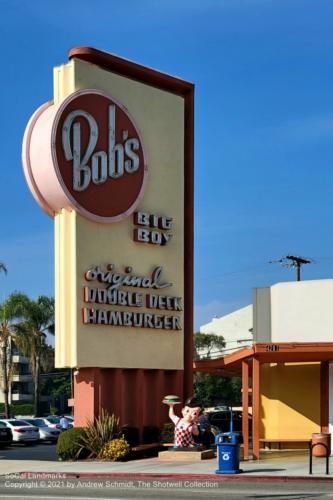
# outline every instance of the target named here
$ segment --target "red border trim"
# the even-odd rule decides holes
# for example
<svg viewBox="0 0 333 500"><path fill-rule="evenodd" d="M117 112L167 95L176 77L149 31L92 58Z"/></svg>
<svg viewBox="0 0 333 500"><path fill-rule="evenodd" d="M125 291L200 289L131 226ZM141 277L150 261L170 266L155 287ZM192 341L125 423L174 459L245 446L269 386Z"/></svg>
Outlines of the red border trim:
<svg viewBox="0 0 333 500"><path fill-rule="evenodd" d="M108 70L119 74L157 87L183 96L194 91L194 84L190 82L174 77L123 58L121 58L111 53L105 52L92 47L84 47L79 47L71 48L68 53L69 59L77 58L102 67Z"/></svg>
<svg viewBox="0 0 333 500"><path fill-rule="evenodd" d="M83 471L73 472L66 472L54 471L53 474L60 474L65 478L73 478L77 479L84 478L117 479L131 480L135 481L142 480L168 480L177 481L188 480L228 482L270 482L279 482L322 483L333 483L333 477L321 475L323 476L293 475L282 475L280 476L271 474L263 475L257 474L249 470L239 474L210 474L200 473L196 474L186 473L140 472L135 472L131 471L125 472L87 472ZM33 479L33 475L38 475L38 479L42 479L43 473L48 480L50 472L30 471L24 471L19 473L19 479ZM211 459L214 464L212 468L216 467L216 460ZM163 462L166 464L169 462Z"/></svg>

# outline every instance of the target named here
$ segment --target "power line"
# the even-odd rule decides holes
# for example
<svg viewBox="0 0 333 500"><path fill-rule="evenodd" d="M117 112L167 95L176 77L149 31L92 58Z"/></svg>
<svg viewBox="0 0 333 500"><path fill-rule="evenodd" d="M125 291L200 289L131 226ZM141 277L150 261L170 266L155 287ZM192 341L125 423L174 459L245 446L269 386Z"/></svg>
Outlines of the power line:
<svg viewBox="0 0 333 500"><path fill-rule="evenodd" d="M209 356L209 358L223 356L230 351L235 351L243 349L245 347L249 347L249 344L245 344L247 345L225 348L219 349L210 351ZM247 341L253 343L253 339L252 338L250 339L244 339L244 341ZM199 355L200 357L200 353L198 353ZM202 350L204 350L203 347ZM203 356L205 355L204 353Z"/></svg>
<svg viewBox="0 0 333 500"><path fill-rule="evenodd" d="M268 276L273 273L278 272L278 268L269 270L267 269L268 264L276 263L280 263L284 267L290 268L293 267L297 269L295 261L294 263L290 260L291 258L304 260L307 262L300 262L300 268L303 264L308 263L322 264L326 261L333 261L333 257L317 257L309 259L307 258L292 255L288 255L281 258L269 261L264 263L242 268L237 270L230 271L213 275L198 276L200 271L196 271L195 280L197 282L202 282L209 281L213 279L217 280L221 278L225 281L239 279L239 275L244 274L248 274L252 273L256 271L262 275Z"/></svg>
<svg viewBox="0 0 333 500"><path fill-rule="evenodd" d="M316 262L321 261L333 261L333 257L315 257ZM315 262L314 260L313 262Z"/></svg>
<svg viewBox="0 0 333 500"><path fill-rule="evenodd" d="M281 263L283 267L291 268L292 267L296 269L296 281L300 281L301 279L301 266L304 265L312 263L313 261L314 260L298 256L290 255L291 254L288 255L283 257L279 259L274 261L270 261L269 263Z"/></svg>
<svg viewBox="0 0 333 500"><path fill-rule="evenodd" d="M226 338L222 336L224 335L222 334L214 334L213 332L213 335L219 336L217 337L223 337L223 341L224 339L226 344L235 343L239 343L248 341L252 341L253 339L253 337L247 338L238 339L230 340L225 340L225 339ZM203 335L208 335L205 333L199 332ZM218 351L220 350L219 348Z"/></svg>
<svg viewBox="0 0 333 500"><path fill-rule="evenodd" d="M247 273L261 269L262 271L266 267L268 263L263 263L265 264L262 264L237 270L219 274L211 275L212 276L195 277L196 281L200 281L207 280L222 278L227 277L232 277L238 274L242 274Z"/></svg>

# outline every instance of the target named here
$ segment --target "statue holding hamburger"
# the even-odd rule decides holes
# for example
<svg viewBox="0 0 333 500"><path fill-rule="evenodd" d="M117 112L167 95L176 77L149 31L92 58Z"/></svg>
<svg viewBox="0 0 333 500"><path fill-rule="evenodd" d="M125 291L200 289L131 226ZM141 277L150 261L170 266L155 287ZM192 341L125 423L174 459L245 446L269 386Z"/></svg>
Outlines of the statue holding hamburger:
<svg viewBox="0 0 333 500"><path fill-rule="evenodd" d="M177 416L174 411L174 405L181 403L178 396L172 395L164 396L163 402L169 406L169 417L175 425L174 438L174 447L179 448L193 448L197 446L192 436L198 436L200 433L197 423L202 411L202 406L198 401L193 398L188 398L185 402L182 412L182 418Z"/></svg>

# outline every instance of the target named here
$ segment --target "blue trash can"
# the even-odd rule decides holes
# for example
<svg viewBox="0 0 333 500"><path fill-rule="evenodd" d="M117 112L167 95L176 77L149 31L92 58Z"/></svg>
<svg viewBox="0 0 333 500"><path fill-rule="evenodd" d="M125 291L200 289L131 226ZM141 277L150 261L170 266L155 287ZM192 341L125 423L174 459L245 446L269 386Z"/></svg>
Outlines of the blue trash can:
<svg viewBox="0 0 333 500"><path fill-rule="evenodd" d="M215 443L217 447L218 459L218 468L215 472L218 474L237 474L243 471L239 468L240 456L240 443L239 445L240 438L239 434L231 432L227 433L222 433L218 434L215 438Z"/></svg>

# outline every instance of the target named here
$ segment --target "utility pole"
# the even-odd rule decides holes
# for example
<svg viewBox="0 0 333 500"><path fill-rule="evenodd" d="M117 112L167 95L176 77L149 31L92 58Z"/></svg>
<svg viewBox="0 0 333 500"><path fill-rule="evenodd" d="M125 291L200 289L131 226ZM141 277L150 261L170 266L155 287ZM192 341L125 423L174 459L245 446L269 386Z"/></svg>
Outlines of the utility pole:
<svg viewBox="0 0 333 500"><path fill-rule="evenodd" d="M270 261L270 263L280 263L285 267L289 267L287 268L294 267L296 270L296 281L301 281L301 266L307 264L314 262L310 259L309 259L302 257L292 255L288 255L276 261Z"/></svg>
<svg viewBox="0 0 333 500"><path fill-rule="evenodd" d="M295 267L296 269L296 280L299 281L301 280L301 266L305 264L309 264L313 261L312 260L296 256L291 255L287 255L285 258L291 261L291 267Z"/></svg>

